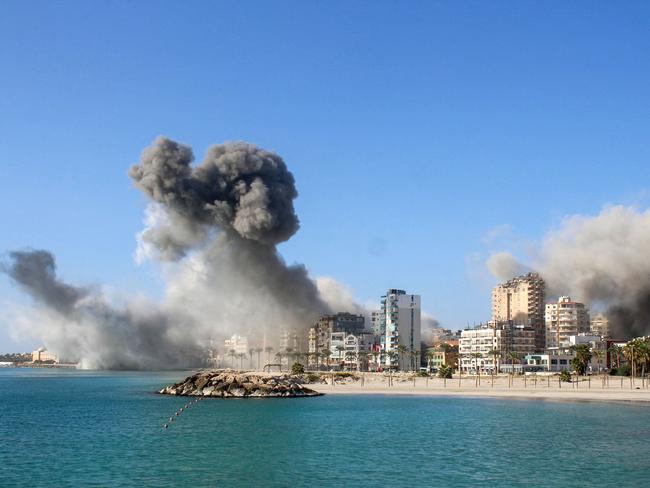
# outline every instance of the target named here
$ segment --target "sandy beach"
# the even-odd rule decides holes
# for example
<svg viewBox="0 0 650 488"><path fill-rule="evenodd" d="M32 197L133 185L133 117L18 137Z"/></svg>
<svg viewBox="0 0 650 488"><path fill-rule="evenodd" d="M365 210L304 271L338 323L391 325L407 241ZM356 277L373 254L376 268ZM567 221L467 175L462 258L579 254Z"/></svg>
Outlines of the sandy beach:
<svg viewBox="0 0 650 488"><path fill-rule="evenodd" d="M484 397L515 399L535 399L553 401L603 401L626 402L650 402L650 389L647 382L643 382L638 377L632 385L629 378L609 377L609 384L603 384L601 377L582 378L579 382L559 383L557 376L546 376L530 377L515 376L513 382L507 375L494 376L494 382L491 376L481 377L479 386L476 376L463 376L459 386L458 376L445 381L439 378L430 378L416 377L414 382L412 378L395 375L391 385L388 377L375 373L366 373L363 378L356 381L350 379L332 384L328 377L328 384L318 383L309 385L312 389L327 394L373 394L396 395Z"/></svg>

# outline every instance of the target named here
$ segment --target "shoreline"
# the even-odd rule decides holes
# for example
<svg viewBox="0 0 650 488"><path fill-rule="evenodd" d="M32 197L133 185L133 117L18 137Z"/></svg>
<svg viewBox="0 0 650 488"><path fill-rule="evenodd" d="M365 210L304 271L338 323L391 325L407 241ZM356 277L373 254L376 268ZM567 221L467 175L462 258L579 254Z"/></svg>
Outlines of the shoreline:
<svg viewBox="0 0 650 488"><path fill-rule="evenodd" d="M625 392L603 391L572 391L519 389L510 389L506 390L494 388L489 390L451 387L445 389L433 388L425 389L402 387L387 387L383 388L342 385L311 385L311 389L327 395L367 395L398 396L445 397L482 398L524 400L604 402L627 403L650 404L650 390L633 390Z"/></svg>
<svg viewBox="0 0 650 488"><path fill-rule="evenodd" d="M462 386L458 386L458 378L448 379L446 385L442 379L417 377L414 382L412 377L402 376L393 378L393 385L389 384L387 377L380 374L367 373L362 380L336 381L333 386L329 380L325 383L313 383L308 386L314 390L329 395L373 395L447 397L484 398L553 401L617 402L625 403L650 404L650 390L648 383L637 378L632 388L629 378L625 378L621 388L618 377L615 383L610 376L609 384L604 384L601 377L586 378L578 382L560 383L555 379L547 379L547 377L531 378L515 377L513 382L506 376L494 376L494 385L491 377L483 377L479 385L475 377L464 377Z"/></svg>

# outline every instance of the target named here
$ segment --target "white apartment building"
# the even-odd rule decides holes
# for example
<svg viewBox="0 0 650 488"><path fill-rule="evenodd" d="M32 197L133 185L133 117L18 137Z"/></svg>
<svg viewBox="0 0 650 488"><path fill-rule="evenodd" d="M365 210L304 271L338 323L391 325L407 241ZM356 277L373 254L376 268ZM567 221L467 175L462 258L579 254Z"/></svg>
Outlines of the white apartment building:
<svg viewBox="0 0 650 488"><path fill-rule="evenodd" d="M508 361L508 353L513 352L522 357L535 349L535 330L531 327L523 325L507 325L496 328L493 324L474 329L462 330L459 345L459 357L460 367L463 372L478 371L490 372L493 370L498 371L501 365ZM499 353L495 355L491 354L495 349Z"/></svg>
<svg viewBox="0 0 650 488"><path fill-rule="evenodd" d="M588 310L583 303L572 301L569 296L561 296L557 303L550 303L546 305L545 313L546 333L546 349L562 347L568 340L570 336L588 333L590 329L590 323Z"/></svg>
<svg viewBox="0 0 650 488"><path fill-rule="evenodd" d="M248 342L247 337L234 334L231 338L224 341L224 346L226 353L232 350L234 350L236 354L248 354Z"/></svg>
<svg viewBox="0 0 650 488"><path fill-rule="evenodd" d="M382 364L389 368L396 368L402 370L409 370L413 368L413 359L409 352L420 349L421 331L421 297L417 295L406 294L405 290L391 289L381 298L380 328L386 332L382 339ZM400 345L407 353L400 353Z"/></svg>
<svg viewBox="0 0 650 488"><path fill-rule="evenodd" d="M530 326L535 330L535 347L539 352L545 348L545 328L544 315L545 293L545 282L538 273L529 273L510 280L495 287L492 292L492 321L499 323L508 322Z"/></svg>

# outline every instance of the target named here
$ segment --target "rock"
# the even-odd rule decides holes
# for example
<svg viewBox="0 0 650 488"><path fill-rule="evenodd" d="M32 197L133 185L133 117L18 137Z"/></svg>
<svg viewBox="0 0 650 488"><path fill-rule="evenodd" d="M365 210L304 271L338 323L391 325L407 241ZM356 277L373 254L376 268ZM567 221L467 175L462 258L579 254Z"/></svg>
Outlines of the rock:
<svg viewBox="0 0 650 488"><path fill-rule="evenodd" d="M195 374L176 384L162 388L158 393L172 395L195 396L222 398L304 397L311 396L318 396L322 394L301 385L305 378L286 374L272 374L241 373L231 370L216 370L203 372Z"/></svg>

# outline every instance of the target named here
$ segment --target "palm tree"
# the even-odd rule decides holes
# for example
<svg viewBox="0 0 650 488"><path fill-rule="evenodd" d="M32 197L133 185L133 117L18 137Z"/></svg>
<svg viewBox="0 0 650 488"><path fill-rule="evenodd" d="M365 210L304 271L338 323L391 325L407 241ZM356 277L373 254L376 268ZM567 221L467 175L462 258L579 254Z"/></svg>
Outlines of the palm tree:
<svg viewBox="0 0 650 488"><path fill-rule="evenodd" d="M500 359L501 354L499 350L495 348L491 349L493 350L488 351L488 355L492 356L493 360L493 364L491 378L492 376L492 386L494 386L494 379L495 371L498 375L498 359Z"/></svg>
<svg viewBox="0 0 650 488"><path fill-rule="evenodd" d="M620 368L620 359L623 351L622 347L615 344L613 344L609 347L608 351L610 354L610 364L611 362L611 355L612 355L616 356L617 368Z"/></svg>
<svg viewBox="0 0 650 488"><path fill-rule="evenodd" d="M325 349L321 351L323 355L326 360L327 369L329 370L330 368L330 362L332 351L329 349Z"/></svg>
<svg viewBox="0 0 650 488"><path fill-rule="evenodd" d="M234 359L236 355L236 351L234 349L230 349L232 350L229 350L227 355L231 358L231 368L235 369L234 368Z"/></svg>
<svg viewBox="0 0 650 488"><path fill-rule="evenodd" d="M404 363L403 358L403 354L407 352L407 351L406 347L402 345L398 345L395 349L398 354L398 368L400 368L401 370L401 365Z"/></svg>
<svg viewBox="0 0 650 488"><path fill-rule="evenodd" d="M292 359L294 356L294 349L290 347L286 347L285 350L285 356L287 359L287 363L289 369L291 365L291 363L290 365Z"/></svg>
<svg viewBox="0 0 650 488"><path fill-rule="evenodd" d="M493 360L493 372L499 373L500 371L499 369L500 363L499 361L501 356L501 352L498 349L494 348L488 352L488 355L492 356Z"/></svg>
<svg viewBox="0 0 650 488"><path fill-rule="evenodd" d="M246 353L240 353L237 355L240 361L240 371L243 370L243 359L246 358Z"/></svg>
<svg viewBox="0 0 650 488"><path fill-rule="evenodd" d="M253 368L253 354L255 353L255 349L254 348L250 348L249 351L249 366L252 370Z"/></svg>
<svg viewBox="0 0 650 488"><path fill-rule="evenodd" d="M367 359L369 355L370 354L364 351L361 351L357 353L357 362L358 360L357 369L358 371L362 371L365 363L367 362Z"/></svg>
<svg viewBox="0 0 650 488"><path fill-rule="evenodd" d="M264 350L267 354L267 364L270 364L271 360L271 354L273 350L273 347L268 346L264 348Z"/></svg>
<svg viewBox="0 0 650 488"><path fill-rule="evenodd" d="M510 351L509 353L508 351L507 358L510 360L511 364L511 384L515 383L514 382L514 374L515 370L514 368L515 362L520 360L520 359L519 355L515 352L514 351Z"/></svg>
<svg viewBox="0 0 650 488"><path fill-rule="evenodd" d="M282 360L284 356L285 358L285 353L278 351L275 355L278 361L280 369L280 373L282 370Z"/></svg>
<svg viewBox="0 0 650 488"><path fill-rule="evenodd" d="M601 385L604 389L604 377L601 376L601 359L604 355L604 351L595 349L592 353L594 357L595 356L597 360L598 372L598 376L600 377L601 381Z"/></svg>
<svg viewBox="0 0 650 488"><path fill-rule="evenodd" d="M399 357L399 353L395 350L390 350L387 354L389 357L390 363L391 365L389 369L389 386L392 386L392 382L393 362Z"/></svg>
<svg viewBox="0 0 650 488"><path fill-rule="evenodd" d="M264 350L261 348L256 348L255 351L257 354L257 369L259 372L260 368L260 353Z"/></svg>
<svg viewBox="0 0 650 488"><path fill-rule="evenodd" d="M341 367L341 363L344 362L344 357L342 357L342 352L343 352L345 348L343 346L339 345L337 346L336 346L338 362L339 362L339 366L343 369L343 367Z"/></svg>
<svg viewBox="0 0 650 488"><path fill-rule="evenodd" d="M480 385L480 370L479 359L482 359L483 357L482 353L478 352L469 353L471 357L476 360L477 381L477 386Z"/></svg>
<svg viewBox="0 0 650 488"><path fill-rule="evenodd" d="M572 345L569 349L576 354L571 361L572 365L576 370L576 373L580 376L585 375L587 367L592 356L591 347L589 344L577 344L579 345Z"/></svg>
<svg viewBox="0 0 650 488"><path fill-rule="evenodd" d="M413 362L413 371L417 372L419 370L421 362L421 351L418 349L414 349L416 350L412 350L410 354L411 354Z"/></svg>
<svg viewBox="0 0 650 488"><path fill-rule="evenodd" d="M379 359L381 355L380 351L374 350L371 353L374 359L375 365L375 371L379 371L379 367L380 367L379 363Z"/></svg>

